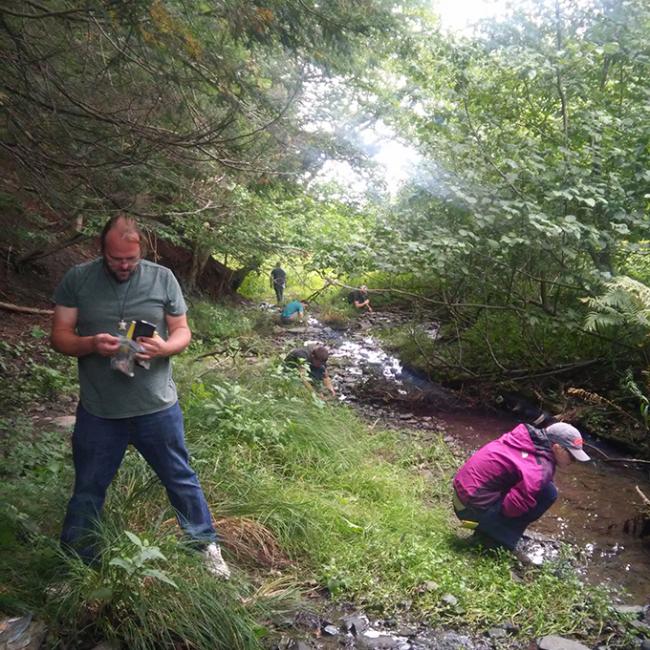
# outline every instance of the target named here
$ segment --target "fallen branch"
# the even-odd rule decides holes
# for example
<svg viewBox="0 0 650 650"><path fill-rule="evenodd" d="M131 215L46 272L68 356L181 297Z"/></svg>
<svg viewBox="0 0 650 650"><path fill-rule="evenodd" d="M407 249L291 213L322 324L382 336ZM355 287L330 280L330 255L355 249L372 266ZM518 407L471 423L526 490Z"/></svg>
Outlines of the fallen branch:
<svg viewBox="0 0 650 650"><path fill-rule="evenodd" d="M650 500L642 491L638 486L635 486L635 488L638 493L641 497L644 503L644 505L650 506Z"/></svg>
<svg viewBox="0 0 650 650"><path fill-rule="evenodd" d="M368 290L368 294L374 294L385 293L403 295L431 304L444 306L450 308L463 307L488 309L504 311L515 311L521 313L525 313L525 309L512 305L492 305L480 303L452 303L442 300L437 300L423 296L419 294L395 288L374 288ZM346 289L355 290L359 288L357 287L345 284L335 279L327 279L328 284Z"/></svg>
<svg viewBox="0 0 650 650"><path fill-rule="evenodd" d="M603 462L616 463L629 463L646 464L650 464L650 460L646 459L623 458L611 457L603 451L597 447L588 443L584 442L583 443L584 446L596 451L602 455Z"/></svg>
<svg viewBox="0 0 650 650"><path fill-rule="evenodd" d="M26 307L4 302L0 302L0 308L5 310L14 312L35 314L50 315L54 314L53 310L47 309L42 309L30 307Z"/></svg>
<svg viewBox="0 0 650 650"><path fill-rule="evenodd" d="M566 392L569 396L578 398L588 403L600 405L606 405L612 408L625 417L629 418L636 422L636 418L616 404L596 393L573 387L569 387Z"/></svg>
<svg viewBox="0 0 650 650"><path fill-rule="evenodd" d="M564 373L582 369L602 362L602 358L597 358L573 363L544 368L537 371L523 368L517 369L512 369L502 372L491 372L480 375L476 375L468 377L460 377L456 379L456 383L471 383L479 381L504 379L506 378L512 381L516 381ZM461 366L450 366L448 367L466 369Z"/></svg>
<svg viewBox="0 0 650 650"><path fill-rule="evenodd" d="M327 278L323 287L315 291L305 299L305 301L310 303L311 302L324 291L333 284L331 280Z"/></svg>
<svg viewBox="0 0 650 650"><path fill-rule="evenodd" d="M218 356L223 354L227 351L226 347L214 349L209 351L198 355L192 359L193 362L197 362L202 359L211 356Z"/></svg>

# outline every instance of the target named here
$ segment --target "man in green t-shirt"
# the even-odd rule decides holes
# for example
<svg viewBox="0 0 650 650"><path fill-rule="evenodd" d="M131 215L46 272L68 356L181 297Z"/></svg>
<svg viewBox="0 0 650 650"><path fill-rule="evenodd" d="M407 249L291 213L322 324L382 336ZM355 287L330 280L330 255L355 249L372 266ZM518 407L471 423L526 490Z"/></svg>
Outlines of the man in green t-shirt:
<svg viewBox="0 0 650 650"><path fill-rule="evenodd" d="M120 465L129 443L139 451L163 483L180 525L195 546L203 550L209 571L227 580L231 572L223 559L207 503L197 477L190 465L184 439L183 418L172 377L170 357L183 351L190 343L191 335L186 316L187 308L179 285L170 269L142 259L142 235L134 219L120 215L109 220L100 237L102 257L69 269L55 291L51 344L56 351L78 358L80 396L72 442L75 473L74 491L68 505L61 536L63 547L75 551L88 563L97 557L96 524L103 507L106 492ZM132 373L119 372L114 362L117 354L123 350L129 321L145 320L156 326L153 335L137 338L138 351Z"/></svg>

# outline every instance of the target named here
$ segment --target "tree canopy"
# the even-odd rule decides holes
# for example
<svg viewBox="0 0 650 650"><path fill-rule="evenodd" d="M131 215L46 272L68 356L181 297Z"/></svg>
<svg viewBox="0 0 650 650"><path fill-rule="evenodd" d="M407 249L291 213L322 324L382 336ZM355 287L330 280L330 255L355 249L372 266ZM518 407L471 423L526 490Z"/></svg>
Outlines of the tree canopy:
<svg viewBox="0 0 650 650"><path fill-rule="evenodd" d="M647 283L648 218L650 167L649 5L643 0L525 0L498 21L485 22L473 36L442 32L428 2L380 0L312 2L308 0L232 2L228 0L53 1L47 4L26 0L0 8L3 188L4 195L20 195L23 208L41 216L51 240L71 241L69 232L93 233L108 214L123 210L142 217L154 233L189 251L188 286L195 286L215 257L245 273L280 255L300 255L321 273L385 273L389 281L415 277L429 299L444 306L467 327L489 312L507 313L530 328L541 322L618 339L646 353L645 329L622 327L628 316L637 320L643 291L612 303L612 292L632 291L622 276ZM395 198L390 196L360 135L380 121L418 153L420 162ZM366 186L362 201L318 177L329 161L345 162ZM28 236L7 248L20 263L51 250Z"/></svg>

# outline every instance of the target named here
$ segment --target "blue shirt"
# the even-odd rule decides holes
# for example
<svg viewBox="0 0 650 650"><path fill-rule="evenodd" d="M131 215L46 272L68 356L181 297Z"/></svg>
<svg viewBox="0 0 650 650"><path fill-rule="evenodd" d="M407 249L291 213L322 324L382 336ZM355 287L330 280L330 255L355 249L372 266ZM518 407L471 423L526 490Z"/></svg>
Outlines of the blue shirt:
<svg viewBox="0 0 650 650"><path fill-rule="evenodd" d="M301 313L304 312L304 307L301 302L297 300L293 300L286 305L282 311L281 316L284 318L288 318L292 315L297 312Z"/></svg>

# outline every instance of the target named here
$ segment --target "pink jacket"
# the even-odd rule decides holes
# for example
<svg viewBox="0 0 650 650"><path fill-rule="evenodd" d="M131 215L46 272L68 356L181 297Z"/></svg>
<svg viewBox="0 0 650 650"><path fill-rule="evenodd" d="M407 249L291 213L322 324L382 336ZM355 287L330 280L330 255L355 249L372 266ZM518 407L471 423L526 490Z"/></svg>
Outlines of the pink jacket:
<svg viewBox="0 0 650 650"><path fill-rule="evenodd" d="M538 494L541 488L553 480L556 464L549 442L544 431L525 424L519 424L513 430L486 444L473 454L459 470L454 478L453 485L462 503L467 507L485 509L502 499L501 512L507 517L517 517L527 512L535 506Z"/></svg>

